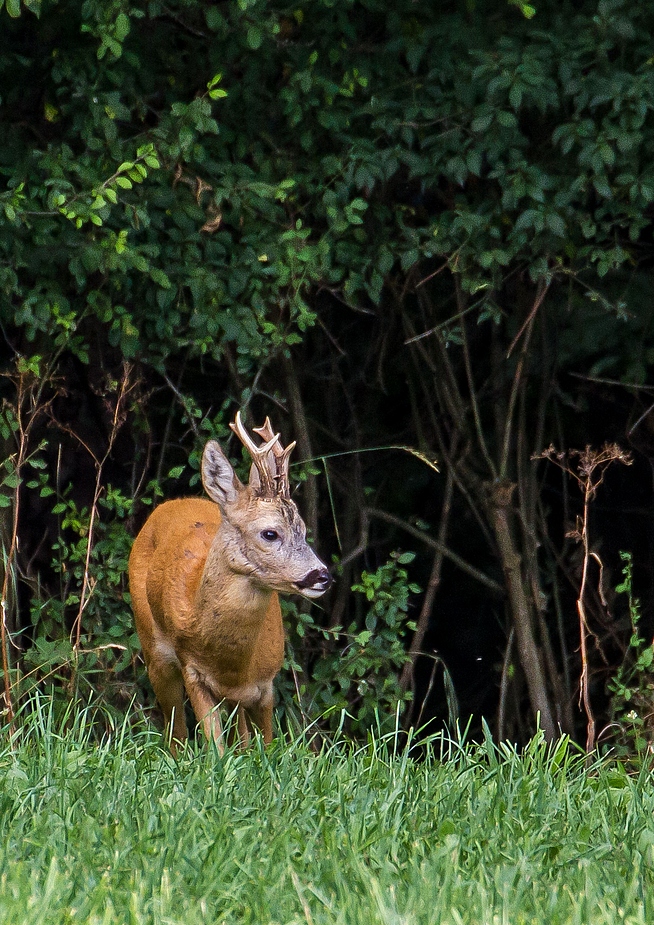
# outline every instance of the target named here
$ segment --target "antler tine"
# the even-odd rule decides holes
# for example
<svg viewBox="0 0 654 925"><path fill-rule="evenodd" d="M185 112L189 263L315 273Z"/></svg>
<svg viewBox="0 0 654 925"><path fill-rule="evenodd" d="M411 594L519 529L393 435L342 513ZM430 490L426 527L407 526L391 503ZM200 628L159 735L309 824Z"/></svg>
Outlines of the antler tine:
<svg viewBox="0 0 654 925"><path fill-rule="evenodd" d="M229 425L231 429L235 432L252 457L261 457L267 454L279 440L279 434L270 433L266 436L267 442L258 447L249 435L243 424L239 410L236 415L235 422ZM262 428L253 428L256 433Z"/></svg>
<svg viewBox="0 0 654 925"><path fill-rule="evenodd" d="M289 457L296 445L295 440L285 448L284 448L278 440L271 448L274 459L274 470L272 474L275 480L278 494L285 498L290 498L289 467ZM252 430L265 440L269 440L273 434L272 426L269 417L266 417L264 424ZM273 467L270 464L272 460L268 463L272 471Z"/></svg>
<svg viewBox="0 0 654 925"><path fill-rule="evenodd" d="M238 410L234 423L230 423L230 428L234 431L248 451L259 475L262 493L268 497L273 497L277 492L274 476L269 467L267 459L269 452L274 450L279 440L279 434L273 434L263 445L257 447L245 428L241 419L240 412Z"/></svg>
<svg viewBox="0 0 654 925"><path fill-rule="evenodd" d="M269 441L274 434L269 416L267 416L265 420L264 424L258 427L253 427L253 432L261 436L264 441Z"/></svg>
<svg viewBox="0 0 654 925"><path fill-rule="evenodd" d="M277 486L278 493L286 499L290 499L289 461L289 457L296 445L294 441L279 453L278 450L282 448L278 445L273 447L272 451L277 472L275 477Z"/></svg>

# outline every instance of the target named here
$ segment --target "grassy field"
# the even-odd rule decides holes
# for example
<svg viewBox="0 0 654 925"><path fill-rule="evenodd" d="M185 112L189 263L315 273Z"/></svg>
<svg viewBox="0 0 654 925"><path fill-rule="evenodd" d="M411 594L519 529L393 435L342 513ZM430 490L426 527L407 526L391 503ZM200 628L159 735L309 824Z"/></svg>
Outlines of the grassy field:
<svg viewBox="0 0 654 925"><path fill-rule="evenodd" d="M443 923L479 925L534 923L651 924L654 920L654 789L648 772L630 776L618 765L605 764L587 772L564 742L550 750L536 740L522 755L491 745L451 749L416 760L405 750L394 755L392 740L357 748L340 742L315 755L300 741L219 757L213 749L189 749L175 761L161 746L161 738L149 730L120 729L100 745L92 740L88 713L82 712L57 729L46 701L30 716L13 751L4 739L0 751L2 786L0 821L0 924L45 925L52 923L257 923L357 923Z"/></svg>

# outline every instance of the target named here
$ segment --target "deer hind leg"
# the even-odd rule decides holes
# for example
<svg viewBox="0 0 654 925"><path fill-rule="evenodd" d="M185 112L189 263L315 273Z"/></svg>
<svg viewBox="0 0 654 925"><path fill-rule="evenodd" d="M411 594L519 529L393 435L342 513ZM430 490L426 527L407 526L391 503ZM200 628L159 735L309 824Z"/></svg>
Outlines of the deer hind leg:
<svg viewBox="0 0 654 925"><path fill-rule="evenodd" d="M158 628L155 621L147 591L148 563L154 551L154 546L151 531L146 526L135 540L129 560L129 583L135 622L151 684L164 716L167 734L171 736L171 751L175 751L174 740L182 742L187 738L187 732L184 711L184 691L180 665L174 650Z"/></svg>
<svg viewBox="0 0 654 925"><path fill-rule="evenodd" d="M181 672L181 667L174 650L168 643L156 626L141 573L138 568L139 560L133 553L130 562L130 587L137 631L140 639L149 678L158 702L163 713L166 727L166 735L170 737L171 750L175 753L176 749L174 742L184 742L188 736L184 713L184 689ZM135 546L136 553L140 549L138 537Z"/></svg>
<svg viewBox="0 0 654 925"><path fill-rule="evenodd" d="M215 742L221 755L224 751L222 736L222 731L218 701L202 681L194 669L188 666L183 669L183 681L197 721L201 725L206 738Z"/></svg>

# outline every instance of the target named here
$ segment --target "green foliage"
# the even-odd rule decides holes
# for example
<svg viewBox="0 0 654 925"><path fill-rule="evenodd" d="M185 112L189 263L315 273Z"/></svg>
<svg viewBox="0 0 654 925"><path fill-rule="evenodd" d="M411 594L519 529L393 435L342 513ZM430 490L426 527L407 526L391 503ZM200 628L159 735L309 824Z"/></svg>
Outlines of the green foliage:
<svg viewBox="0 0 654 925"><path fill-rule="evenodd" d="M44 383L43 403L60 387L78 401L79 421L48 411L26 445L26 460L37 460L49 414L48 434L98 432L96 404L109 401L97 381L120 383L125 361L133 364L144 387L126 414L134 448L109 453L118 475L102 482L91 543L91 503L55 480L53 466L16 473L9 451L0 476L0 503L8 514L21 479L65 525L55 547L58 588L31 588L35 638L48 672L60 663L77 606L93 664L108 666L97 646L133 645L120 573L130 533L156 490L186 491L197 483L197 454L206 435L222 435L234 405L264 398L289 406L291 371L301 379L309 426L329 420L335 450L345 450L342 421L356 416L362 384L378 383L385 398L351 426L362 442L345 453L380 444L376 434L389 428L386 400L414 417L394 443L411 442L429 455L439 447L431 420L451 420L433 384L440 378L431 347L444 343L461 364L448 382L467 382L461 419L478 423L492 445L505 387L515 372L514 338L523 331L524 299L516 299L516 285L548 293L541 343L524 365L530 383L555 380L560 370L639 385L646 382L654 353L649 307L654 166L654 72L651 66L653 15L648 5L618 0L497 4L425 4L317 0L292 7L261 0L208 4L193 0L134 4L126 0L3 0L0 4L0 319L3 368L24 369ZM362 579L347 610L341 642L316 661L316 684L339 678L339 691L308 696L312 703L350 709L357 732L369 725L375 705L386 718L400 698L394 681L405 651L407 578L383 570ZM536 447L535 435L508 426L504 454L510 478L528 468L517 448ZM13 447L18 410L14 379L2 380L0 436ZM566 380L556 383L558 426L583 401ZM538 397L540 439L550 427L550 397ZM534 421L531 392L516 388L521 397L523 421ZM465 325L478 330L481 347L472 364ZM488 337L503 365L488 372ZM328 399L347 393L346 412ZM402 510L408 525L421 512Z"/></svg>
<svg viewBox="0 0 654 925"><path fill-rule="evenodd" d="M128 526L134 502L109 485L100 499L94 517L86 507L79 509L71 497L57 497L44 472L39 472L40 478L28 481L26 487L48 497L54 494L52 513L57 519L57 537L52 547L52 569L59 582L58 594L53 595L50 589L35 588L31 602L31 644L24 652L22 662L23 677L16 693L24 694L44 688L60 695L87 698L91 695L104 701L107 708L124 709L126 701L125 682L133 683L135 660L141 649L134 628L127 585L127 562L133 539ZM77 644L77 620L83 620ZM158 493L156 485L149 488Z"/></svg>
<svg viewBox="0 0 654 925"><path fill-rule="evenodd" d="M377 728L384 734L394 727L405 703L410 699L410 694L402 691L399 681L402 667L411 658L407 653L407 633L415 631L415 623L408 618L412 595L419 594L420 588L410 580L406 568L414 559L414 553L394 553L389 560L373 573L363 571L359 582L351 590L364 598L364 613L345 629L341 627L321 631L312 613L303 613L292 607L287 610L287 625L292 651L308 633L322 636L326 644L311 670L311 678L303 681L299 691L307 715L323 715L321 726L328 730L345 729L355 737L365 737L370 729ZM284 706L295 691L288 686L281 691ZM300 667L293 656L290 665L297 671Z"/></svg>
<svg viewBox="0 0 654 925"><path fill-rule="evenodd" d="M623 580L615 589L617 594L626 595L631 632L623 661L616 674L609 682L608 688L612 696L612 718L614 725L611 745L617 754L623 757L635 754L644 756L651 752L654 741L653 728L654 706L654 643L643 636L640 624L642 614L640 601L633 594L633 565L631 553L622 552L621 556L623 563Z"/></svg>
<svg viewBox="0 0 654 925"><path fill-rule="evenodd" d="M16 470L15 459L8 455L2 462L0 470L1 479L0 484L0 508L7 508L11 507L14 494L19 484L19 476ZM18 430L18 423L14 409L9 405L5 405L0 411L0 435L5 443L9 441L10 437Z"/></svg>
<svg viewBox="0 0 654 925"><path fill-rule="evenodd" d="M29 60L8 47L4 67L15 88L5 95L4 133L10 140L0 167L7 186L0 199L8 223L0 234L3 298L27 337L54 336L61 313L73 323L90 314L124 356L138 356L162 369L180 349L220 358L225 342L235 342L244 372L290 343L316 319L307 297L313 286L332 287L348 304L377 303L395 267L406 273L435 258L445 259L472 293L495 287L515 260L527 266L533 279L595 267L600 277L631 260L654 197L654 175L648 159L654 91L647 46L637 41L648 14L623 3L601 4L599 17L589 17L590 4L569 15L544 6L532 22L506 12L511 30L477 12L470 15L371 2L350 25L325 2L291 15L269 4L229 5L222 11L185 3L178 12L188 31L173 31L162 7L88 1L81 5L63 2L45 5L36 38L45 102L38 113L35 100L19 101ZM11 110L47 127L49 143L38 146ZM20 18L5 33L8 43L34 35L35 20ZM356 30L366 35L368 15L380 22L368 50L354 40ZM446 210L428 206L439 184L448 186ZM181 65L172 71L173 41L181 41ZM425 51L440 48L437 61ZM622 69L609 64L620 54Z"/></svg>
<svg viewBox="0 0 654 925"><path fill-rule="evenodd" d="M0 18L3 14L3 7L11 18L18 18L21 14L21 2L25 9L33 13L38 17L40 14L42 0L0 0Z"/></svg>
<svg viewBox="0 0 654 925"><path fill-rule="evenodd" d="M161 369L164 356L189 344L198 352L220 356L222 337L239 341L243 355L264 356L270 348L269 337L278 345L286 342L284 333L266 319L266 281L276 274L278 264L266 265L265 248L252 241L245 252L231 246L233 234L210 225L225 196L238 210L247 186L241 186L238 204L231 190L214 190L195 169L206 157L199 141L219 132L211 107L227 94L219 85L220 75L205 80L206 92L195 97L190 82L187 96L172 94L149 141L143 144L142 121L147 107L140 64L134 50L123 53L135 37L134 31L145 14L121 4L89 3L70 7L71 24L98 41L97 60L111 58L109 69L84 59L87 46L63 42L51 50L53 64L48 76L48 92L42 115L56 139L44 150L24 150L17 135L5 161L8 184L0 199L8 223L0 244L5 259L4 298L18 306L10 312L29 340L54 340L62 315L72 327L104 331L109 345L128 358L139 355ZM154 182L150 172L159 170L163 160L167 166L166 177ZM289 303L304 312L304 302L296 294ZM78 345L78 355L87 360L88 346ZM251 191L259 203L261 192L253 181ZM61 18L63 4L49 16ZM33 272L38 268L38 285L34 285ZM78 68L88 68L82 79ZM177 163L176 181L171 172Z"/></svg>

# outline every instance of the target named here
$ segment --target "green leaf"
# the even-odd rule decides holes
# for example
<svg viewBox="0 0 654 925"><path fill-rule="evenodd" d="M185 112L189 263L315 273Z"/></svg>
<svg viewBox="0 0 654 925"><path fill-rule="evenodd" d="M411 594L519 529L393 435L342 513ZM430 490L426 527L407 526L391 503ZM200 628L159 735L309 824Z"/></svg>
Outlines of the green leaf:
<svg viewBox="0 0 654 925"><path fill-rule="evenodd" d="M224 17L216 7L211 6L205 9L205 19L208 27L213 31L218 31L225 23Z"/></svg>
<svg viewBox="0 0 654 925"><path fill-rule="evenodd" d="M160 269L152 266L149 271L151 279L164 289L169 289L172 285L170 280L166 273Z"/></svg>
<svg viewBox="0 0 654 925"><path fill-rule="evenodd" d="M415 553L411 552L405 552L397 556L396 560L399 564L404 565L409 564L414 561L415 557Z"/></svg>
<svg viewBox="0 0 654 925"><path fill-rule="evenodd" d="M612 191L607 179L605 176L600 175L593 178L593 186L599 195L607 199L612 199Z"/></svg>
<svg viewBox="0 0 654 925"><path fill-rule="evenodd" d="M420 258L420 253L417 249L412 249L401 253L401 265L403 270L409 270L416 264L417 264Z"/></svg>
<svg viewBox="0 0 654 925"><path fill-rule="evenodd" d="M509 92L509 100L512 106L515 110L519 110L522 100L522 87L515 83L511 88Z"/></svg>
<svg viewBox="0 0 654 925"><path fill-rule="evenodd" d="M493 113L489 111L489 113L479 116L472 121L470 126L472 131L476 133L484 132L491 126L493 119Z"/></svg>
<svg viewBox="0 0 654 925"><path fill-rule="evenodd" d="M482 152L476 149L472 149L467 153L465 163L468 170L474 175L478 177L481 175L482 167Z"/></svg>
<svg viewBox="0 0 654 925"><path fill-rule="evenodd" d="M257 26L250 26L248 29L246 39L248 47L256 51L261 46L263 39L263 31Z"/></svg>
<svg viewBox="0 0 654 925"><path fill-rule="evenodd" d="M123 41L129 33L131 27L129 18L125 13L121 12L116 18L115 27L115 35L119 42Z"/></svg>
<svg viewBox="0 0 654 925"><path fill-rule="evenodd" d="M566 233L566 226L561 216L555 213L550 213L546 216L545 223L546 227L550 229L552 232L560 237L565 237Z"/></svg>

